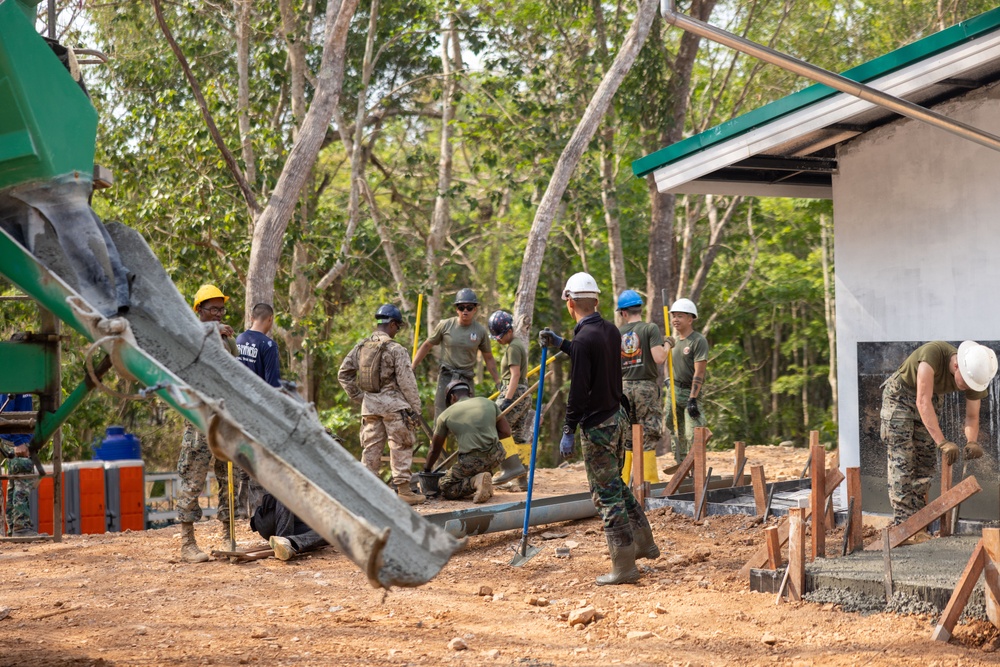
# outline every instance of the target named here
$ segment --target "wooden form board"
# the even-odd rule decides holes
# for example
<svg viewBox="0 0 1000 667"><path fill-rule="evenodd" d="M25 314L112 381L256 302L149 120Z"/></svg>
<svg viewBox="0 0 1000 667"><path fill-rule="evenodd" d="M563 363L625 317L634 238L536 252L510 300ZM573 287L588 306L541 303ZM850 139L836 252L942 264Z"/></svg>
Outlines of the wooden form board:
<svg viewBox="0 0 1000 667"><path fill-rule="evenodd" d="M694 456L694 495L695 521L699 519L698 515L707 490L707 482L706 445L711 436L711 431L704 427L695 427L692 448Z"/></svg>
<svg viewBox="0 0 1000 667"><path fill-rule="evenodd" d="M643 466L644 462L643 451L643 430L641 424L634 424L632 427L632 458L631 485L633 493L640 507L644 506L644 473Z"/></svg>
<svg viewBox="0 0 1000 667"><path fill-rule="evenodd" d="M825 557L826 515L825 460L825 450L819 442L819 431L810 431L811 470L811 483L810 506L812 510L813 520L811 560L815 561L816 557ZM822 520L822 528L819 527Z"/></svg>
<svg viewBox="0 0 1000 667"><path fill-rule="evenodd" d="M770 526L764 529L765 542L768 550L768 569L776 570L782 565L781 550L781 543L779 535L779 530L777 526Z"/></svg>
<svg viewBox="0 0 1000 667"><path fill-rule="evenodd" d="M740 577L749 577L751 569L757 569L766 567L768 560L768 555L767 546L765 543L750 559L740 571ZM828 494L832 494L834 489L844 480L844 476L839 469L834 468L826 471L826 487ZM788 540L789 528L787 520L783 520L777 527L779 536L780 544L784 544ZM810 517L810 510L806 509L806 518Z"/></svg>
<svg viewBox="0 0 1000 667"><path fill-rule="evenodd" d="M740 477L744 468L746 459L745 452L745 442L739 441L734 442L734 479Z"/></svg>
<svg viewBox="0 0 1000 667"><path fill-rule="evenodd" d="M951 638L951 633L960 617L983 571L987 557L982 539L977 545L958 582L938 624L932 634L932 640L947 642Z"/></svg>
<svg viewBox="0 0 1000 667"><path fill-rule="evenodd" d="M942 456L941 467L941 495L945 495L953 486L953 465L949 463ZM953 535L952 518L952 512L947 512L940 518L940 523L939 536L944 537Z"/></svg>
<svg viewBox="0 0 1000 667"><path fill-rule="evenodd" d="M751 465L751 479L755 504L756 516L761 517L765 512L767 501L767 492L765 474L763 465Z"/></svg>
<svg viewBox="0 0 1000 667"><path fill-rule="evenodd" d="M676 494L684 480L692 470L694 462L694 451L691 450L680 464L668 483L662 495L669 496Z"/></svg>
<svg viewBox="0 0 1000 667"><path fill-rule="evenodd" d="M890 547L894 548L944 514L982 489L973 475L969 475L966 479L927 505L908 519L890 530ZM878 550L882 548L878 542L868 546L865 550Z"/></svg>
<svg viewBox="0 0 1000 667"><path fill-rule="evenodd" d="M852 553L863 546L862 494L860 467L851 467L846 469L848 501L851 508L850 500L854 501L850 523L850 529L848 537L848 553Z"/></svg>
<svg viewBox="0 0 1000 667"><path fill-rule="evenodd" d="M793 601L800 601L805 591L805 571L806 537L805 528L806 510L802 508L790 508L789 513L789 558L788 569L789 573L788 590L788 598Z"/></svg>
<svg viewBox="0 0 1000 667"><path fill-rule="evenodd" d="M1000 528L990 527L983 527L982 532L982 543L988 557L984 564L984 575L986 586L986 609L988 618L995 627L1000 627L1000 607L998 603L1000 597L994 592L1000 590L1000 571L998 571L998 563L1000 563Z"/></svg>

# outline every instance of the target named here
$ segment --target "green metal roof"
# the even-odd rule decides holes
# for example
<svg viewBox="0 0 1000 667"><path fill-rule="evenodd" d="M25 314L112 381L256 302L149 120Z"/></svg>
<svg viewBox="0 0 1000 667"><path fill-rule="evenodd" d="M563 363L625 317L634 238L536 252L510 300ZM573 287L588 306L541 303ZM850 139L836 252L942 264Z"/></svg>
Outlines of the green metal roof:
<svg viewBox="0 0 1000 667"><path fill-rule="evenodd" d="M632 162L632 171L637 176L642 177L666 165L676 162L722 142L733 138L832 96L842 93L825 85L815 84L809 87L657 151ZM1000 7L994 9L919 40L842 73L847 78L861 82L867 82L916 63L1000 28Z"/></svg>

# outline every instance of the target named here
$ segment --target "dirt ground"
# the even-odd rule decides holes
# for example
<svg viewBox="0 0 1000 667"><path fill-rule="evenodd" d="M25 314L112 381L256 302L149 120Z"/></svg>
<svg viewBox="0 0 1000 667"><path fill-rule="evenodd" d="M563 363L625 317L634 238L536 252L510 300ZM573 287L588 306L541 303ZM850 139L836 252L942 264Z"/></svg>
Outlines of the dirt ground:
<svg viewBox="0 0 1000 667"><path fill-rule="evenodd" d="M6 582L0 590L0 607L9 608L0 624L0 664L25 666L98 665L493 665L543 666L550 665L914 665L929 666L995 664L999 633L986 623L958 626L951 644L929 641L937 617L851 614L830 605L774 603L774 596L752 593L736 573L762 541L761 530L745 516L711 517L700 525L664 509L649 516L663 556L642 566L644 577L637 586L596 587L592 580L610 567L599 521L595 519L532 529L531 543L545 548L522 568L509 567L517 532L474 537L427 586L385 592L370 588L361 572L331 547L288 563L271 559L237 565L222 560L196 565L178 563L179 534L176 528L95 536L68 536L62 543L0 544L0 561ZM748 448L750 463L764 462L769 480L799 475L807 452L775 447ZM537 490L547 494L585 491L583 472L574 468L540 471ZM218 522L199 523L196 531L202 548L225 548ZM576 629L565 620L570 611L592 605L597 620ZM712 453L710 465L731 474L731 453ZM260 542L245 528L238 536L243 547ZM569 545L572 557L555 559L555 547ZM450 511L454 502L429 506L430 511ZM567 535L547 542L540 535L548 531ZM496 502L518 499L520 494L500 493ZM448 648L459 637L467 649Z"/></svg>

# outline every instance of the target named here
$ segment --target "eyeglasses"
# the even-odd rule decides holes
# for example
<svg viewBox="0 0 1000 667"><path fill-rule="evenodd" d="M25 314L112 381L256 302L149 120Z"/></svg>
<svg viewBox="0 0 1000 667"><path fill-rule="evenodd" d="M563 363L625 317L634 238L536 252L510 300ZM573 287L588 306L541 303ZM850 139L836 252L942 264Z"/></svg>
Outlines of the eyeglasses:
<svg viewBox="0 0 1000 667"><path fill-rule="evenodd" d="M225 307L203 307L200 309L211 315L225 315L227 311Z"/></svg>
<svg viewBox="0 0 1000 667"><path fill-rule="evenodd" d="M455 306L457 311L464 312L470 312L475 310L477 306L473 304L460 304Z"/></svg>

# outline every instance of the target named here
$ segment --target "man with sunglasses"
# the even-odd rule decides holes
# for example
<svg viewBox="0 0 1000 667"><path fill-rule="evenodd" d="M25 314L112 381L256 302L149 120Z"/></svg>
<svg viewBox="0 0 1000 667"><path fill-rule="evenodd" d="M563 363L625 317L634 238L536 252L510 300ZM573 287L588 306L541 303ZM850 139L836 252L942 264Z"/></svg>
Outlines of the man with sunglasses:
<svg viewBox="0 0 1000 667"><path fill-rule="evenodd" d="M457 292L454 304L457 316L440 321L429 337L419 348L413 360L414 369L427 356L433 347L440 344L442 348L441 363L435 400L435 419L447 408L446 393L448 386L459 379L467 382L470 387L474 387L474 374L477 352L481 352L485 364L494 382L499 386L500 380L496 362L493 356L486 326L474 320L478 310L478 300L474 291L464 287Z"/></svg>
<svg viewBox="0 0 1000 667"><path fill-rule="evenodd" d="M217 517L222 522L225 536L230 533L228 470L225 462L213 458L205 436L189 422L185 422L184 432L178 464L178 473L181 479L181 486L177 501L178 520L181 526L181 556L183 561L194 563L209 561L209 556L200 550L195 540L194 523L202 518L202 509L198 499L204 487L209 466L213 465L219 488ZM224 346L234 357L239 355L234 329L222 321L229 297L223 294L219 288L211 284L200 287L194 298L193 308L202 323L214 323Z"/></svg>
<svg viewBox="0 0 1000 667"><path fill-rule="evenodd" d="M374 474L378 475L385 442L389 444L392 479L400 499L411 505L421 504L426 500L423 495L413 492L410 488L412 457L421 405L408 351L393 339L404 324L402 313L394 304L382 304L375 313L376 331L357 344L344 359L338 373L340 383L352 401L361 403L362 427L360 434L363 464Z"/></svg>

